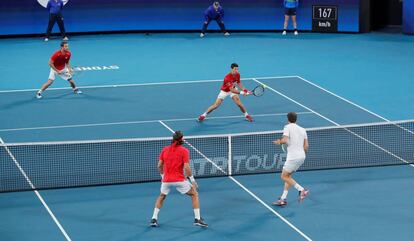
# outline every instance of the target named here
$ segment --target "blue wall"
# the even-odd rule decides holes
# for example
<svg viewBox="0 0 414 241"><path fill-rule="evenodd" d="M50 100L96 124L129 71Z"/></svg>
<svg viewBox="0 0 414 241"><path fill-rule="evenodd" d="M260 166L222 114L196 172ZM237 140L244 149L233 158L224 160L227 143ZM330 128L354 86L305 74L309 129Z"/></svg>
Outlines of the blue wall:
<svg viewBox="0 0 414 241"><path fill-rule="evenodd" d="M213 1L201 0L91 0L69 0L64 9L65 26L68 32L112 31L121 30L197 30L201 28L204 10ZM225 21L228 29L235 30L280 30L283 25L283 15L282 0L222 0L221 3L225 11ZM44 33L48 23L48 12L35 0L0 0L0 35L17 34L33 34ZM317 4L337 5L339 8L338 31L351 32L359 32L359 0L301 0L298 14L299 30L311 30L312 5ZM217 29L216 23L212 23L210 29Z"/></svg>
<svg viewBox="0 0 414 241"><path fill-rule="evenodd" d="M414 34L414 0L407 0L403 1L403 32L406 33Z"/></svg>

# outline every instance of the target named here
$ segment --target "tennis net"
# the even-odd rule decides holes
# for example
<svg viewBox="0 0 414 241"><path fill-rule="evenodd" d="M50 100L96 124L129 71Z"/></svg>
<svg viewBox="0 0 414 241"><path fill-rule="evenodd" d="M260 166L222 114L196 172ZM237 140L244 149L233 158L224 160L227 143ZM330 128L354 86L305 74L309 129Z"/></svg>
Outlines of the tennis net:
<svg viewBox="0 0 414 241"><path fill-rule="evenodd" d="M46 142L28 143L10 143L0 144L0 192L73 187L158 181L160 177L157 168L159 154L163 147L171 143L171 137L164 138L151 138L87 141ZM340 168L363 167L410 164L414 163L414 120L406 121L377 123L307 129L310 147L305 163L300 170L314 170ZM271 131L269 132L245 133L209 136L186 136L184 145L190 150L191 166L196 177L208 177L276 172L280 172L286 157L279 147L274 145L272 141L281 137L282 131Z"/></svg>

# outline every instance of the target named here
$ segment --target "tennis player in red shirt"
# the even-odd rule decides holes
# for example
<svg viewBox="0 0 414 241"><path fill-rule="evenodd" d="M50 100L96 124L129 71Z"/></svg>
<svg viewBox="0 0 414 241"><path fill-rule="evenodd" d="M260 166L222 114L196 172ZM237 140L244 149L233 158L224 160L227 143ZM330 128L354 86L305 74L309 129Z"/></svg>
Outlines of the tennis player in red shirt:
<svg viewBox="0 0 414 241"><path fill-rule="evenodd" d="M207 115L219 107L227 96L230 96L239 108L249 122L253 122L253 118L248 114L246 109L242 103L239 97L240 93L246 96L252 93L246 89L242 84L240 80L240 74L238 68L238 64L232 62L231 67L231 71L225 77L219 94L214 104L209 107L206 112L199 116L198 121L200 122L204 121ZM240 88L240 90L237 89L236 86Z"/></svg>
<svg viewBox="0 0 414 241"><path fill-rule="evenodd" d="M205 227L209 227L200 216L200 208L198 194L197 190L198 186L192 174L191 168L189 164L189 150L182 146L183 142L183 135L181 131L176 131L173 135L173 140L171 145L164 147L159 157L158 168L162 178L161 192L156 201L152 218L150 222L151 227L158 227L158 214L163 204L166 197L169 193L171 188L174 188L182 194L186 194L191 197L195 216L194 225ZM185 178L185 174L191 182L191 183Z"/></svg>
<svg viewBox="0 0 414 241"><path fill-rule="evenodd" d="M70 65L70 61L71 53L69 50L69 46L67 42L61 42L60 46L61 46L60 50L56 51L51 57L49 61L49 66L51 67L49 77L46 83L45 82L39 91L38 91L36 96L38 99L42 98L42 93L54 82L56 75L57 75L63 79L69 81L70 84L75 94L81 94L82 92L77 88L73 79L73 71Z"/></svg>

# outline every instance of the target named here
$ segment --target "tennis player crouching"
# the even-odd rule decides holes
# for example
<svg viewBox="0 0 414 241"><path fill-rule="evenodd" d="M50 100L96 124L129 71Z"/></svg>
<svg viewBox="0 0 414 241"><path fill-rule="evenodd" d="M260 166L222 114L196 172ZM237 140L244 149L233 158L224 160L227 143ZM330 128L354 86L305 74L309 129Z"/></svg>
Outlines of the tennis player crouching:
<svg viewBox="0 0 414 241"><path fill-rule="evenodd" d="M284 188L283 193L279 200L273 203L273 205L281 206L285 206L287 203L286 199L287 197L289 188L293 186L293 187L299 191L299 201L302 202L309 193L309 190L305 189L295 181L292 177L293 173L297 171L302 164L304 163L309 146L308 141L307 134L305 129L296 124L297 118L297 114L294 112L289 112L287 116L289 123L284 127L283 134L282 138L274 141L274 143L279 145L283 144L287 144L287 156L286 161L283 167L281 178L284 182Z"/></svg>
<svg viewBox="0 0 414 241"><path fill-rule="evenodd" d="M56 75L69 82L75 94L80 94L82 93L76 86L74 81L72 77L73 75L73 71L70 65L71 52L69 51L69 47L68 42L61 42L60 46L61 48L52 55L49 61L49 66L51 67L49 77L46 83L43 84L43 85L37 93L35 97L39 99L42 98L42 94L54 81Z"/></svg>
<svg viewBox="0 0 414 241"><path fill-rule="evenodd" d="M158 214L171 188L174 188L182 194L186 194L191 197L195 217L194 224L201 227L209 227L200 216L200 208L198 194L197 190L198 186L192 174L191 168L189 164L189 153L188 149L182 146L183 142L183 135L181 131L176 131L173 135L173 140L171 145L164 147L160 155L158 164L158 168L162 178L161 192L156 201L152 218L150 222L151 227L158 227ZM191 183L184 177L184 172L191 182Z"/></svg>
<svg viewBox="0 0 414 241"><path fill-rule="evenodd" d="M240 74L238 68L238 64L232 62L231 67L231 71L225 77L219 94L214 104L211 105L203 114L199 116L198 121L200 122L204 121L207 115L219 107L222 103L225 98L229 96L233 99L234 103L239 107L241 111L244 115L247 121L252 122L253 118L249 115L246 109L240 100L239 95L242 94L245 96L253 94L245 88L242 84L240 78ZM241 89L239 90L235 87L237 86Z"/></svg>

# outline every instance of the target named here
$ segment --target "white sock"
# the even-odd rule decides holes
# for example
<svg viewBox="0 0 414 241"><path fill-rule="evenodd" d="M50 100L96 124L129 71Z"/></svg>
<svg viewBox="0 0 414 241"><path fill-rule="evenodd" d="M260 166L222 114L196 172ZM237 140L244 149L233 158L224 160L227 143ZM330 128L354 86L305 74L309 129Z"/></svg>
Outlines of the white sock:
<svg viewBox="0 0 414 241"><path fill-rule="evenodd" d="M202 114L202 116L206 117L207 115L206 111L205 113Z"/></svg>
<svg viewBox="0 0 414 241"><path fill-rule="evenodd" d="M196 219L200 219L200 209L194 209L195 220Z"/></svg>
<svg viewBox="0 0 414 241"><path fill-rule="evenodd" d="M247 111L246 113L245 111L244 116L247 117L248 115Z"/></svg>
<svg viewBox="0 0 414 241"><path fill-rule="evenodd" d="M155 208L154 207L154 211L153 214L152 219L158 219L158 214L160 210L161 209Z"/></svg>
<svg viewBox="0 0 414 241"><path fill-rule="evenodd" d="M40 90L36 93L40 94L44 91Z"/></svg>
<svg viewBox="0 0 414 241"><path fill-rule="evenodd" d="M281 198L283 200L287 198L288 192L287 190L284 190L282 195Z"/></svg>
<svg viewBox="0 0 414 241"><path fill-rule="evenodd" d="M298 190L298 191L302 191L305 189L297 183L294 185L294 188Z"/></svg>

